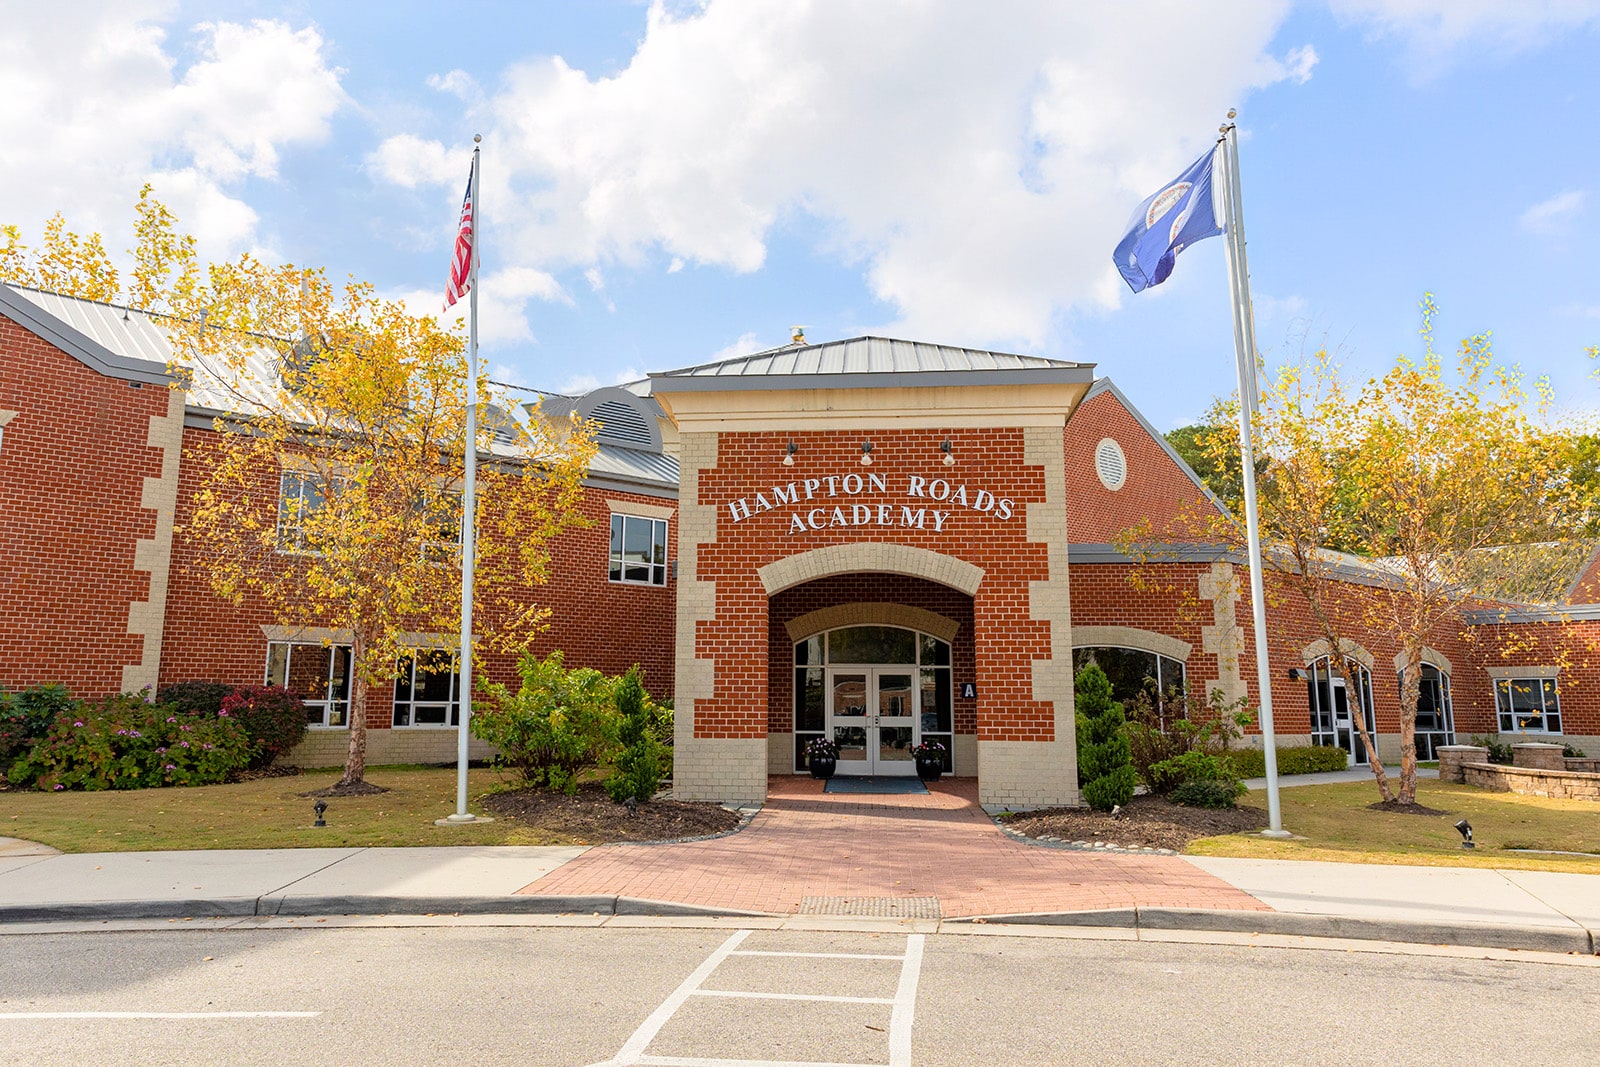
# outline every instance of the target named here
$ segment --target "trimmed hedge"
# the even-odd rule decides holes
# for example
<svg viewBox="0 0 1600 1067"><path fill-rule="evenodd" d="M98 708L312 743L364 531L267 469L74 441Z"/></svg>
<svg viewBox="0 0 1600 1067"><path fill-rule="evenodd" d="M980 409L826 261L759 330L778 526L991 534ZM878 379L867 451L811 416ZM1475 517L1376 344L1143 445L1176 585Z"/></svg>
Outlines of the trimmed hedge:
<svg viewBox="0 0 1600 1067"><path fill-rule="evenodd" d="M1348 764L1347 754L1343 749L1332 746L1292 746L1276 748L1278 774L1293 775L1345 770ZM1265 753L1259 749L1242 749L1228 752L1227 757L1239 779L1265 777Z"/></svg>

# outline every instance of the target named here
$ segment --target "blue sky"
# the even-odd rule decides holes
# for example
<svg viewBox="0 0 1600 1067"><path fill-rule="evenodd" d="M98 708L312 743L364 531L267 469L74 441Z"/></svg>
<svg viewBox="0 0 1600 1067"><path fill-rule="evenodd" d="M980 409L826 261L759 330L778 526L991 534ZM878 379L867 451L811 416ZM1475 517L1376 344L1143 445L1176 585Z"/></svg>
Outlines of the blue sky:
<svg viewBox="0 0 1600 1067"><path fill-rule="evenodd" d="M1231 336L1221 240L1194 245L1167 284L1134 297L1111 271L1110 250L1132 208L1202 151L1230 105L1240 109L1246 217L1260 343L1270 364L1327 343L1362 376L1419 350L1417 301L1430 289L1440 302L1439 344L1492 329L1499 357L1551 378L1562 405L1600 409L1586 348L1600 342L1600 82L1591 69L1600 39L1600 0L1328 0L1319 3L1141 4L798 3L435 3L83 2L70 24L41 6L12 19L0 55L11 106L0 119L0 217L35 235L53 211L125 248L135 191L148 178L216 258L247 250L360 277L430 313L441 291L473 133L484 133L484 359L502 379L566 390L783 343L795 323L815 342L870 332L1096 362L1163 429L1189 421L1232 385Z"/></svg>

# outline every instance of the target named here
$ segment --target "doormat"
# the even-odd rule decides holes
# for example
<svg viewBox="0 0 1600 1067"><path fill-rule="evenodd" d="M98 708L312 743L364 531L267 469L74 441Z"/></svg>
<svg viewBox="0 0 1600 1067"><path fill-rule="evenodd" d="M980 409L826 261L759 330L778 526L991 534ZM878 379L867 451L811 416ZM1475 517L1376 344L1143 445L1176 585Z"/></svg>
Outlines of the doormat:
<svg viewBox="0 0 1600 1067"><path fill-rule="evenodd" d="M879 794L924 794L928 792L919 778L896 776L836 776L827 780L825 787L826 793Z"/></svg>

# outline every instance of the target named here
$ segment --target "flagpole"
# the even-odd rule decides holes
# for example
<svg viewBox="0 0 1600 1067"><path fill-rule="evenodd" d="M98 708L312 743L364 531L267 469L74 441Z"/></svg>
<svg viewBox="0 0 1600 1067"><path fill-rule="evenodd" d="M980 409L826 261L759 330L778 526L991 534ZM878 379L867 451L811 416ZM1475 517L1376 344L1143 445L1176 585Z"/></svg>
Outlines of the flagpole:
<svg viewBox="0 0 1600 1067"><path fill-rule="evenodd" d="M479 196L480 175L479 170L481 135L475 135L471 175L472 238L468 296L469 304L469 331L461 534L462 591L461 608L457 800L457 811L447 819L453 823L480 821L467 810L469 727L472 687L472 620L475 555L475 508L477 453L478 361L478 287L482 218Z"/></svg>
<svg viewBox="0 0 1600 1067"><path fill-rule="evenodd" d="M1258 403L1255 328L1251 303L1242 214L1242 200L1237 149L1236 111L1230 109L1227 123L1220 128L1225 176L1223 188L1237 368L1243 493L1246 518L1260 710L1260 721L1267 788L1269 827L1262 836L1289 837L1282 824L1271 693L1271 671L1266 624L1262 556L1258 516L1252 426Z"/></svg>

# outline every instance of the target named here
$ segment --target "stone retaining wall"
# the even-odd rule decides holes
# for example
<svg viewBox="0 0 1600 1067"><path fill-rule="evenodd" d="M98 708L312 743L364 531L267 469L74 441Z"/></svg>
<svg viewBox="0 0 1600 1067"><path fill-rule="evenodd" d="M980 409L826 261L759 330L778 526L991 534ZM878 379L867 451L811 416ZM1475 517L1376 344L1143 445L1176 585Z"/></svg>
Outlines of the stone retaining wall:
<svg viewBox="0 0 1600 1067"><path fill-rule="evenodd" d="M1563 799L1577 799L1600 801L1600 773L1533 769L1474 762L1463 764L1461 768L1465 784L1495 791Z"/></svg>

